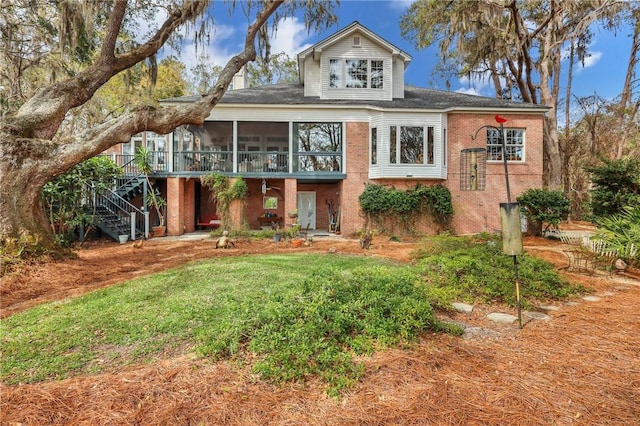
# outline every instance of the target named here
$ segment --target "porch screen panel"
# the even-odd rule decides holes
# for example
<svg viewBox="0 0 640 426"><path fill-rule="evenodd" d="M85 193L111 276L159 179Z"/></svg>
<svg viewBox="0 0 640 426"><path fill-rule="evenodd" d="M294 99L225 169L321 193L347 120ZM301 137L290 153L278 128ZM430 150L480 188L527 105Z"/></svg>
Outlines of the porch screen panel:
<svg viewBox="0 0 640 426"><path fill-rule="evenodd" d="M332 172L339 172L342 168L342 123L294 123L294 156L298 159L294 164L295 171Z"/></svg>

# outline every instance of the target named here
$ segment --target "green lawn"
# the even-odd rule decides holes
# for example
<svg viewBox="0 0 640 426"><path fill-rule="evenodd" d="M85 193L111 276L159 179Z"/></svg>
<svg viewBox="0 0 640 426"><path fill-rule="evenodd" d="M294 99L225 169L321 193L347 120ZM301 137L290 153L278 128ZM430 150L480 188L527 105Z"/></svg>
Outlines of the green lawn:
<svg viewBox="0 0 640 426"><path fill-rule="evenodd" d="M165 352L185 348L213 358L239 356L246 349L259 356L254 369L273 381L301 379L311 375L321 375L336 390L356 380L362 368L351 361L352 353L365 353L377 347L414 339L420 331L440 328L432 313L419 277L407 267L372 258L324 254L290 254L223 258L189 265L101 290L76 298L45 304L2 320L1 338L3 342L1 376L6 383L35 382L103 371L134 363L154 361Z"/></svg>
<svg viewBox="0 0 640 426"><path fill-rule="evenodd" d="M36 382L117 369L131 363L152 362L170 354L193 352L212 359L250 357L254 371L270 381L303 380L313 375L325 379L330 393L335 394L357 381L363 368L353 361L353 355L416 340L419 334L428 330L460 333L460 328L437 322L431 306L446 308L452 300L509 299L513 283L508 256L505 262L496 262L495 246L470 240L435 240L425 245L413 267L377 258L326 254L301 253L220 258L191 264L71 299L45 304L1 320L2 362L0 372L2 381L8 384ZM523 257L523 296L535 290L536 297L561 297L581 291L562 280L546 263ZM527 281L529 275L543 277Z"/></svg>

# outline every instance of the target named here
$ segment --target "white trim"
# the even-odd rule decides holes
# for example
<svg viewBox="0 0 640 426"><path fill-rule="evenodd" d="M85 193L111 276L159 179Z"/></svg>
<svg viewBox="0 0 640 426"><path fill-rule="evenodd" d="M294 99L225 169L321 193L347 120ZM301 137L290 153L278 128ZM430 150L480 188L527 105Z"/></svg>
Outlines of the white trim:
<svg viewBox="0 0 640 426"><path fill-rule="evenodd" d="M271 110L278 109L282 109L295 111L303 109L328 110L338 109L343 110L359 110L383 112L414 113L435 113L439 114L454 113L485 113L489 114L498 112L504 115L523 114L535 114L544 115L549 111L547 109L520 107L516 108L482 107L473 108L467 107L452 107L440 109L420 108L394 108L382 107L365 104L360 105L352 104L247 104L219 103L218 102L207 119L210 120L214 111L217 115L221 110L228 109L246 109L251 108ZM178 106L194 102L168 102L161 105L169 107Z"/></svg>

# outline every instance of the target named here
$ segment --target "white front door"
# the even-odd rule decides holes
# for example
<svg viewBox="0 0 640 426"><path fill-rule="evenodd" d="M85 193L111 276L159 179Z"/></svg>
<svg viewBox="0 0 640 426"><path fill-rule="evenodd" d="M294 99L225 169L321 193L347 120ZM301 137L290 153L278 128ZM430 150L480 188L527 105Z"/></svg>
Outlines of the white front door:
<svg viewBox="0 0 640 426"><path fill-rule="evenodd" d="M301 228L306 228L309 223L309 229L316 229L316 193L312 191L297 192L297 200L298 218Z"/></svg>

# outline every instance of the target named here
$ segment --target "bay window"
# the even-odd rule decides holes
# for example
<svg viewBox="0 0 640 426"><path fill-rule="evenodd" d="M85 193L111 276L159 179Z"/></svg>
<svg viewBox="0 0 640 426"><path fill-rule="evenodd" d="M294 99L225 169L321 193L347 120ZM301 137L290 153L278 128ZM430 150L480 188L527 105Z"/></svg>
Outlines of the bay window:
<svg viewBox="0 0 640 426"><path fill-rule="evenodd" d="M390 126L389 136L390 142L390 153L389 162L392 164L423 164L430 165L434 164L434 151L435 147L434 132L434 128L427 126Z"/></svg>

